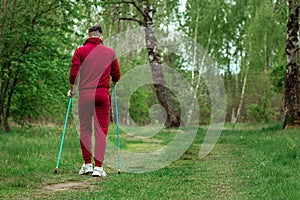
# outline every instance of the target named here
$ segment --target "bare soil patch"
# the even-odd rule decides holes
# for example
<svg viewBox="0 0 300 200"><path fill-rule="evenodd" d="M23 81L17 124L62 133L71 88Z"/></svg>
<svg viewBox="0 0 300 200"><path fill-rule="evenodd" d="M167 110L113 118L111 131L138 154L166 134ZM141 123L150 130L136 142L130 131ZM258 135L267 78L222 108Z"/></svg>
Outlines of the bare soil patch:
<svg viewBox="0 0 300 200"><path fill-rule="evenodd" d="M74 190L84 190L95 187L88 182L63 182L65 183L60 183L48 185L45 186L44 189L55 191L59 191Z"/></svg>

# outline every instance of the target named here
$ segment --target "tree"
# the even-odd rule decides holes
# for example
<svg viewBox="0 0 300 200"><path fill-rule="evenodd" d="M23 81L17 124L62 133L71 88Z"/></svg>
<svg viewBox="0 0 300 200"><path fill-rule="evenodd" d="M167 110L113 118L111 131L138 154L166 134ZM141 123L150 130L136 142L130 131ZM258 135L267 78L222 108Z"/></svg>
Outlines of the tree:
<svg viewBox="0 0 300 200"><path fill-rule="evenodd" d="M1 79L0 92L0 118L6 131L10 130L8 120L11 114L11 107L18 105L13 101L16 94L23 94L19 100L24 101L29 100L24 97L26 97L27 89L31 90L32 96L34 96L34 92L40 85L36 81L41 80L37 73L41 68L36 67L36 63L45 64L44 60L46 57L50 57L58 52L54 47L53 43L43 40L43 37L42 33L49 33L49 29L42 30L44 29L46 19L52 19L57 13L57 9L62 5L58 2L50 2L46 3L42 1L35 2L31 1L25 2L15 0L13 1L4 1L4 4L0 6L4 11L1 22L1 62L1 71L0 75ZM27 117L23 109L19 109L22 111L18 113L23 119ZM29 83L38 85L35 87L27 87ZM46 56L46 54L52 51L53 50L52 54ZM57 25L54 21L52 25ZM52 33L56 31L53 30Z"/></svg>
<svg viewBox="0 0 300 200"><path fill-rule="evenodd" d="M300 125L300 101L299 78L299 46L298 42L299 22L299 0L288 0L288 13L289 15L287 25L287 29L286 52L286 73L284 91L284 110L283 123L282 125L284 129L289 125Z"/></svg>
<svg viewBox="0 0 300 200"><path fill-rule="evenodd" d="M71 58L71 52L74 48L74 32L75 20L88 15L83 5L72 1L58 0L60 1L32 0L25 1L15 0L5 0L0 2L0 7L3 11L0 16L0 64L1 68L0 73L0 128L4 127L6 131L10 131L9 118L21 124L23 124L32 119L50 118L54 119L59 118L58 114L65 108L64 101L68 83L68 74Z"/></svg>
<svg viewBox="0 0 300 200"><path fill-rule="evenodd" d="M155 33L154 15L156 14L155 9L156 5L167 4L163 1L159 1L143 0L139 2L132 0L121 0L123 1L109 2L105 3L110 5L115 4L117 5L116 9L120 9L120 5L121 6L127 9L125 13L126 16L122 16L122 11L118 16L118 20L124 20L128 21L137 22L139 26L143 26L145 29L145 34L146 46L148 57L149 62L151 67L152 77L155 83L154 85L154 89L159 102L164 108L167 114L167 117L165 127L177 127L181 124L180 116L172 97L172 93L165 87L166 83L163 72L162 67L162 58L158 48L157 39ZM177 1L173 1L168 3L168 10L173 10L169 8L171 7L173 8L177 6ZM129 12L128 11L128 4L135 8L135 12ZM167 16L172 15L169 13L165 13L164 15L168 14ZM129 9L131 11L133 10L130 7ZM163 12L167 12L164 9Z"/></svg>
<svg viewBox="0 0 300 200"><path fill-rule="evenodd" d="M203 1L199 0L187 0L187 7L184 16L182 30L189 36L193 38L207 50L210 57L216 61L224 79L226 89L227 105L227 120L232 119L232 122L241 122L249 119L246 112L249 104L256 104L260 107L266 106L264 100L268 101L267 110L270 107L275 97L266 93L261 96L257 95L257 99L254 99L252 93L258 87L267 92L270 88L270 85L262 85L259 79L264 80L266 83L270 79L269 72L283 60L284 47L282 40L286 39L285 31L286 27L286 9L284 1L256 0L228 0L224 1L212 0ZM197 88L197 81L192 81L194 88ZM192 80L196 77L192 72ZM197 70L197 64L192 70ZM196 60L196 64L202 62ZM278 96L275 98L282 100ZM280 103L277 108L279 111ZM260 78L256 78L258 74ZM260 94L259 92L254 94Z"/></svg>
<svg viewBox="0 0 300 200"><path fill-rule="evenodd" d="M152 73L152 77L155 83L154 88L159 101L161 105L165 108L167 116L166 127L178 127L180 124L180 120L179 113L176 108L172 99L171 94L164 85L166 84L162 69L162 61L161 56L158 50L157 38L156 38L155 34L153 18L153 8L151 4L150 6L149 0L142 0L143 10L143 23L145 27L145 34L147 51Z"/></svg>

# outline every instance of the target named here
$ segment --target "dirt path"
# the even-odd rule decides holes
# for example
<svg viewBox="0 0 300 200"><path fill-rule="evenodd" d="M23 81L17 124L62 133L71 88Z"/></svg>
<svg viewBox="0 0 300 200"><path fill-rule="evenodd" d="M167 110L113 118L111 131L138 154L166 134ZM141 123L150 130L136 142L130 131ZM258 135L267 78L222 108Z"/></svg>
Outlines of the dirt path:
<svg viewBox="0 0 300 200"><path fill-rule="evenodd" d="M48 185L44 186L43 188L47 190L56 191L63 191L68 190L66 191L73 190L81 190L92 189L94 186L89 182L63 182L65 183L60 183Z"/></svg>

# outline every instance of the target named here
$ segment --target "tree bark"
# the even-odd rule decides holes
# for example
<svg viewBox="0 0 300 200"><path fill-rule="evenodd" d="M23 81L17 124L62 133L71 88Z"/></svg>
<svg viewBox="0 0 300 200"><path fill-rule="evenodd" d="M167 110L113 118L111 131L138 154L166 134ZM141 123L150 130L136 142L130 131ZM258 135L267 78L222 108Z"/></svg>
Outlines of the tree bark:
<svg viewBox="0 0 300 200"><path fill-rule="evenodd" d="M192 91L194 88L195 73L195 69L199 67L195 66L197 65L197 47L196 42L197 44L198 28L199 14L197 11L196 24L194 34L194 43L193 56L193 60L192 69L191 86L190 90ZM188 115L187 124L191 124L190 123L192 119L192 115L194 107L193 103L188 111ZM195 96L198 95L196 92L194 95L194 98L198 98ZM198 74L199 78L201 77L200 73ZM200 84L200 80L198 83ZM196 86L199 87L199 85Z"/></svg>
<svg viewBox="0 0 300 200"><path fill-rule="evenodd" d="M197 60L196 62L197 56L197 45L194 45L193 59L192 72L192 81L191 83L193 87L194 84L194 69L195 71ZM198 29L199 13L197 12L196 22L194 34L194 42L197 43Z"/></svg>
<svg viewBox="0 0 300 200"><path fill-rule="evenodd" d="M151 68L152 76L155 83L154 88L158 99L160 103L164 108L167 114L167 119L165 125L167 128L172 127L179 127L181 122L179 114L172 100L171 92L165 87L166 83L163 73L161 57L158 50L157 40L154 29L153 16L153 8L149 4L148 0L143 0L142 3L143 7L144 23L145 31L146 47L148 52L148 56Z"/></svg>
<svg viewBox="0 0 300 200"><path fill-rule="evenodd" d="M236 115L235 124L240 120L241 116L242 104L243 106L245 92L247 80L247 76L248 70L247 68L244 79L243 84L241 95L239 104Z"/></svg>
<svg viewBox="0 0 300 200"><path fill-rule="evenodd" d="M300 105L299 82L299 62L298 64L299 54L298 34L299 28L299 0L288 0L288 9L289 13L287 25L286 55L287 60L286 65L286 73L284 91L284 111L283 122L282 124L283 128L287 128L287 125L299 125L300 119Z"/></svg>
<svg viewBox="0 0 300 200"><path fill-rule="evenodd" d="M17 84L19 80L19 75L21 70L21 66L19 64L15 73L13 80L10 88L8 94L7 98L6 107L5 113L3 113L3 124L6 131L8 132L10 131L10 127L8 121L8 119L10 115L10 111L12 98L16 88ZM27 42L22 51L22 54L26 54L26 51L30 45L29 44L28 42Z"/></svg>
<svg viewBox="0 0 300 200"><path fill-rule="evenodd" d="M8 76L6 78L2 78L1 82L0 100L0 107L1 123L0 125L4 127L6 131L7 130L10 130L8 124L7 117L4 111L6 107L7 109L7 104L5 104L6 99L7 101L7 96L9 88L10 82L10 77L12 77L13 76L11 66L11 62L10 60L2 66L2 67L7 69L8 71L6 75Z"/></svg>

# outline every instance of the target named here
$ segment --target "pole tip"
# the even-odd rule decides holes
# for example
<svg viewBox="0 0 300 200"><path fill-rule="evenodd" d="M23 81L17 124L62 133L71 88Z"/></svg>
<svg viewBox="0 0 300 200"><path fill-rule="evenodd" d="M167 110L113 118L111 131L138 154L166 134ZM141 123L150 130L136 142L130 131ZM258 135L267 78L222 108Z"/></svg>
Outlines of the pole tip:
<svg viewBox="0 0 300 200"><path fill-rule="evenodd" d="M121 173L119 169L118 172L119 175Z"/></svg>
<svg viewBox="0 0 300 200"><path fill-rule="evenodd" d="M54 174L55 173L59 172L58 171L58 168L55 168Z"/></svg>

